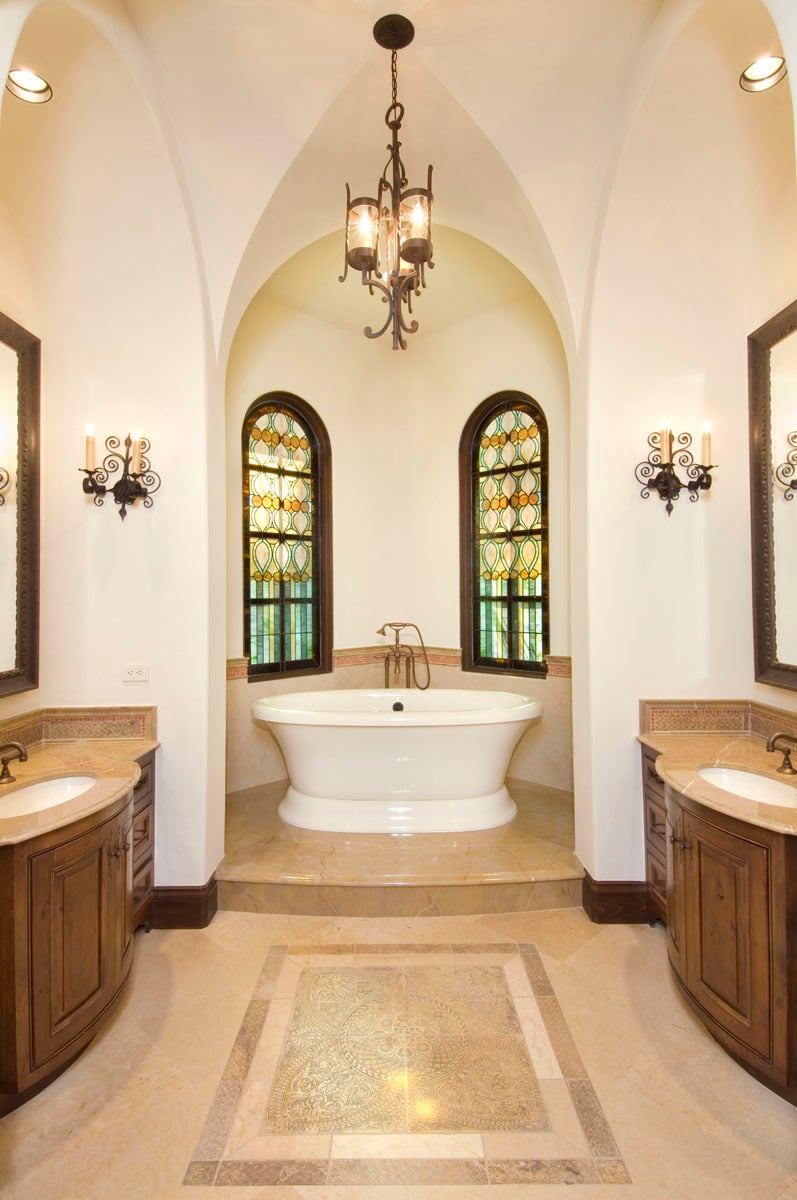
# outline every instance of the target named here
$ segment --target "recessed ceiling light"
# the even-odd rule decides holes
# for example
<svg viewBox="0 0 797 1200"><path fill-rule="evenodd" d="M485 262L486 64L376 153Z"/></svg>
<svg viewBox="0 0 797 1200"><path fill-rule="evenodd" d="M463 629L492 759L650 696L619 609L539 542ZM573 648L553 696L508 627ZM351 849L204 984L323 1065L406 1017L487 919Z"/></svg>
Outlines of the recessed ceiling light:
<svg viewBox="0 0 797 1200"><path fill-rule="evenodd" d="M762 91L772 87L785 77L787 70L786 63L782 56L765 55L758 59L747 67L742 73L739 80L740 85L744 90L752 92Z"/></svg>
<svg viewBox="0 0 797 1200"><path fill-rule="evenodd" d="M53 94L50 84L41 76L27 68L14 68L8 73L6 88L19 99L32 103L44 103L50 100Z"/></svg>

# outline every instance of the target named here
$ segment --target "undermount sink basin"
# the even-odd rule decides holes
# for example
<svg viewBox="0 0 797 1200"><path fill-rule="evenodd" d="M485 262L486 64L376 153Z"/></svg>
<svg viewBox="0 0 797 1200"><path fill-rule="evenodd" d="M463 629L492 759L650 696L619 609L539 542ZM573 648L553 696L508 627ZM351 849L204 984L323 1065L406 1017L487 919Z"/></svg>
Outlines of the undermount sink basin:
<svg viewBox="0 0 797 1200"><path fill-rule="evenodd" d="M0 818L6 818L32 814L55 806L77 797L97 783L96 776L84 775L74 775L47 780L17 788L7 793L0 790Z"/></svg>
<svg viewBox="0 0 797 1200"><path fill-rule="evenodd" d="M797 808L797 787L753 772L734 768L713 767L701 769L698 773L701 778L714 786L738 796L759 802L777 806Z"/></svg>

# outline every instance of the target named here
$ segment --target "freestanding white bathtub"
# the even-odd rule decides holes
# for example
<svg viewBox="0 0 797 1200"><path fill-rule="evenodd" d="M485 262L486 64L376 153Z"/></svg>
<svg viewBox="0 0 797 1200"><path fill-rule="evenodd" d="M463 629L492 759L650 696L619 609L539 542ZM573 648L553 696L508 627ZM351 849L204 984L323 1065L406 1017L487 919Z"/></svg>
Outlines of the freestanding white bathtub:
<svg viewBox="0 0 797 1200"><path fill-rule="evenodd" d="M278 812L285 821L302 828L357 833L399 833L461 831L491 828L511 821L517 810L504 784L510 757L523 731L543 710L536 700L506 692L466 690L332 690L288 694L260 699L253 706L253 719L270 727L285 757L291 783Z"/></svg>

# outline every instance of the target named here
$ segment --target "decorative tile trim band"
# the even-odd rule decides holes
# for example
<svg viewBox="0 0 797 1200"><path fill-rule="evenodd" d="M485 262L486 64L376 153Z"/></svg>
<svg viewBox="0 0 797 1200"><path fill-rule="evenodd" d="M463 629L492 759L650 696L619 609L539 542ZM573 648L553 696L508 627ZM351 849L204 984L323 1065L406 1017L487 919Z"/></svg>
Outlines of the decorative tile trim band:
<svg viewBox="0 0 797 1200"><path fill-rule="evenodd" d="M27 746L34 746L43 742L56 741L120 739L136 739L157 740L157 710L155 706L136 707L96 707L46 708L0 721L0 737L21 742Z"/></svg>
<svg viewBox="0 0 797 1200"><path fill-rule="evenodd" d="M383 663L386 651L385 646L333 650L333 660L334 668L371 665ZM430 664L437 666L461 668L461 651L455 648L427 647L427 654ZM572 678L571 658L564 656L547 656L548 678ZM248 676L248 660L244 658L226 660L226 681L246 680Z"/></svg>
<svg viewBox="0 0 797 1200"><path fill-rule="evenodd" d="M748 733L766 740L773 732L782 731L797 736L797 713L752 701L729 700L640 700L640 733L666 733L725 732Z"/></svg>
<svg viewBox="0 0 797 1200"><path fill-rule="evenodd" d="M572 659L568 656L561 656L547 655L546 660L549 677L572 678Z"/></svg>
<svg viewBox="0 0 797 1200"><path fill-rule="evenodd" d="M620 1184L632 1182L597 1095L589 1078L536 946L508 942L493 944L352 945L332 946L272 946L267 955L182 1183L189 1186L296 1187L463 1184L486 1185L503 1183ZM566 1140L573 1156L560 1157L565 1140L553 1124L553 1112L543 1098L545 1120L537 1134L530 1126L510 1133L516 1144L491 1128L457 1135L431 1125L416 1138L405 1133L377 1136L373 1158L362 1152L370 1127L360 1133L293 1134L270 1139L262 1111L280 1069L274 1047L281 1043L297 1003L298 983L305 971L313 971L326 954L354 971L360 958L363 970L372 972L379 956L410 971L421 955L427 979L435 956L444 956L448 968L460 956L469 963L503 967L507 1000L517 1015L533 1065L537 1086L552 1085L555 1096L569 1108L579 1133L571 1125ZM432 1153L434 1137L439 1138L439 1157Z"/></svg>

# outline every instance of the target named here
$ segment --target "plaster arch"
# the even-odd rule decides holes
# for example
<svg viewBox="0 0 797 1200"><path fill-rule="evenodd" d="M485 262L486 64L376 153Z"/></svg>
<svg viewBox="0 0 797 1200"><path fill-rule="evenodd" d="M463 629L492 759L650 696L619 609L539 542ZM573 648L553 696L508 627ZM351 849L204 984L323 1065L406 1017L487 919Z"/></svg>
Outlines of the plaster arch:
<svg viewBox="0 0 797 1200"><path fill-rule="evenodd" d="M564 282L543 226L507 164L470 115L421 63L412 59L402 66L400 94L407 110L402 131L402 149L409 180L425 178L427 162L434 163L435 221L480 240L514 263L543 298L555 318L569 355L575 348L574 324ZM228 298L220 337L219 362L225 364L238 325L250 302L269 277L297 253L332 231L339 230L341 245L339 274L343 267L343 239L346 179L351 183L353 195L373 187L387 154L382 145L387 137L378 96L389 100L382 62L367 64L325 113L269 199L243 253ZM413 113L435 113L435 122L413 122Z"/></svg>
<svg viewBox="0 0 797 1200"><path fill-rule="evenodd" d="M210 568L212 481L207 463L214 444L212 382L201 262L169 142L142 78L128 68L137 55L120 58L116 46L126 38L123 6L48 2L29 7L15 46L54 83L53 102L35 107L6 98L0 124L0 185L10 221L28 255L42 341L44 387L42 401L41 685L37 695L14 698L17 712L38 705L154 704L158 708L159 732L170 752L158 766L163 803L158 818L158 883L191 883L207 878L223 853L223 723L214 712L214 686L223 699L223 622L212 619L214 575ZM122 437L138 424L152 442L151 462L165 481L153 510L132 509L122 527L113 503L95 509L79 487L85 422L97 424L98 448L109 434ZM133 694L121 682L121 662L147 661L151 679ZM201 580L189 612L182 603L185 581L198 573ZM119 20L118 37L109 41L95 11ZM186 456L192 461L191 482L181 487L181 466ZM183 636L192 642L191 662L184 661L178 647ZM191 541L179 532L191 527Z"/></svg>
<svg viewBox="0 0 797 1200"><path fill-rule="evenodd" d="M574 657L584 668L573 673L578 852L595 879L640 879L643 866L636 817L640 792L638 752L633 742L642 697L746 697L762 693L753 684L747 452L746 334L792 297L797 258L797 227L791 95L787 86L751 96L738 87L739 71L778 36L761 0L706 0L674 7L651 50L652 63L640 78L607 185L593 255L587 332L574 388L574 509L584 513L584 525L574 543ZM669 520L655 497L642 504L633 465L647 454L646 436L665 416L696 438L705 419L714 422L714 456L721 462L712 492L694 506L683 500ZM612 530L613 552L608 557L600 530ZM785 694L768 700L794 708Z"/></svg>

